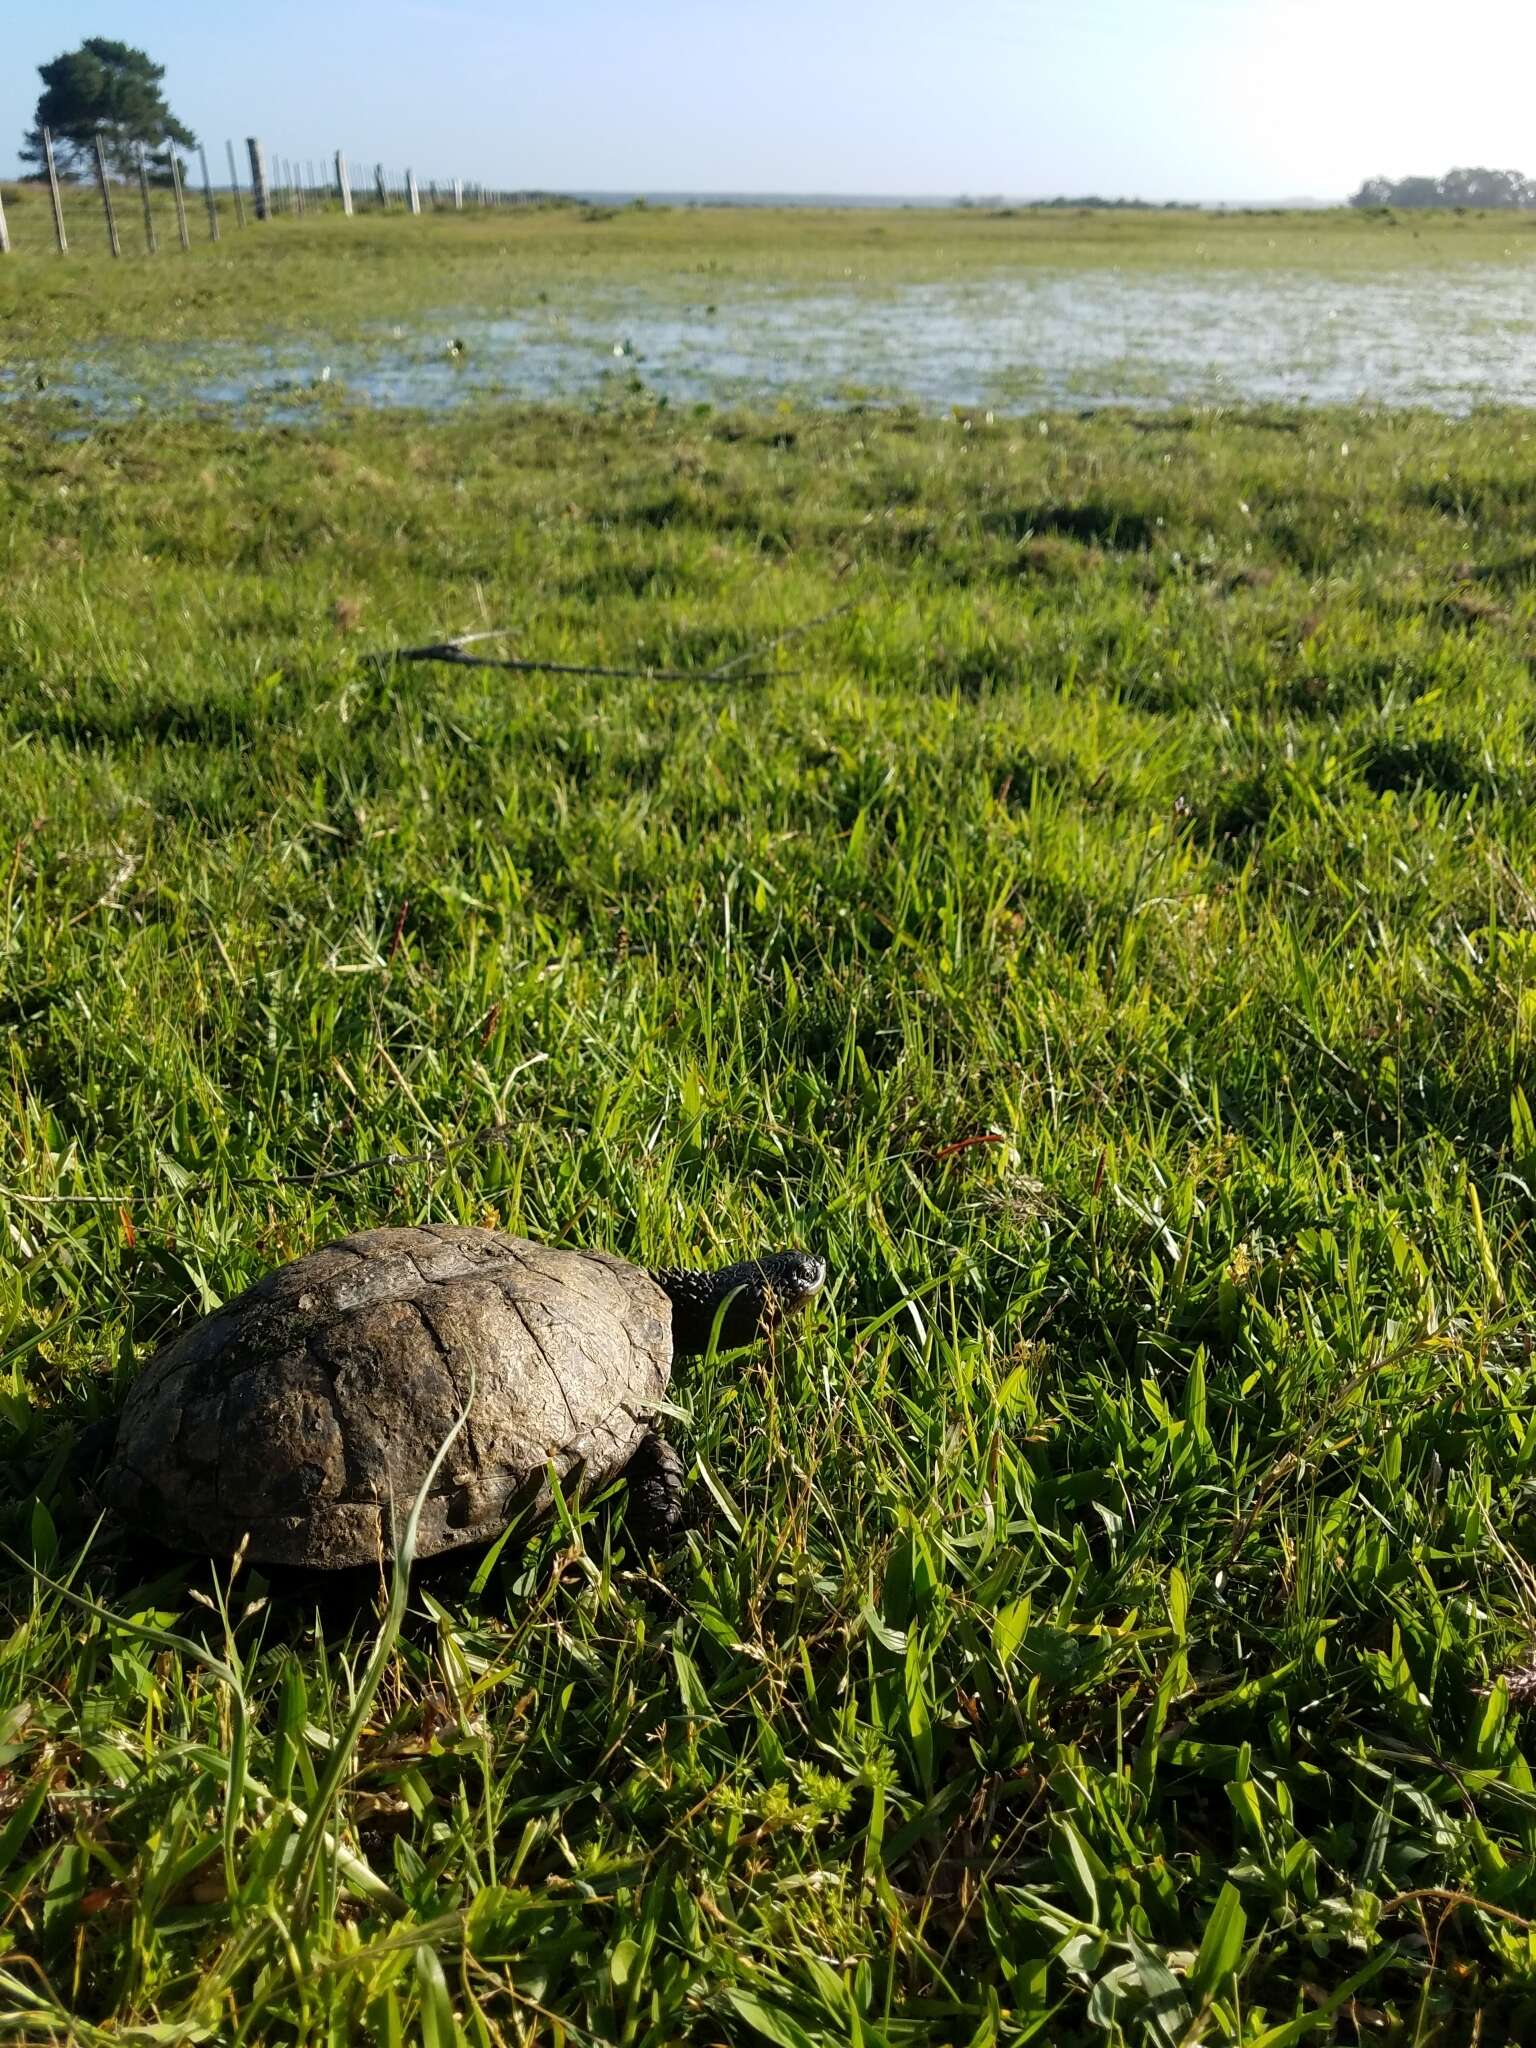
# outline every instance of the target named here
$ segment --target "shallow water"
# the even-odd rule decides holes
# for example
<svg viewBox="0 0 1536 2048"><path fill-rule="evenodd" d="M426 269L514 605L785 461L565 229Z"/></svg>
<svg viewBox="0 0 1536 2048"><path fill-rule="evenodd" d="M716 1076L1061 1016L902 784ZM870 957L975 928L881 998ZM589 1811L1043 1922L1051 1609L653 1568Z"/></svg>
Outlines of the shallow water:
<svg viewBox="0 0 1536 2048"><path fill-rule="evenodd" d="M438 409L489 392L525 399L584 399L640 385L675 402L906 400L928 409L1303 402L1423 405L1457 413L1486 402L1536 406L1536 265L1492 265L1355 277L1300 271L1031 270L958 285L925 283L880 290L852 278L843 292L733 288L712 304L659 289L517 299L497 311L440 309L354 337L109 351L0 369L0 392L16 396L44 387L98 412L181 402L295 414L326 398Z"/></svg>

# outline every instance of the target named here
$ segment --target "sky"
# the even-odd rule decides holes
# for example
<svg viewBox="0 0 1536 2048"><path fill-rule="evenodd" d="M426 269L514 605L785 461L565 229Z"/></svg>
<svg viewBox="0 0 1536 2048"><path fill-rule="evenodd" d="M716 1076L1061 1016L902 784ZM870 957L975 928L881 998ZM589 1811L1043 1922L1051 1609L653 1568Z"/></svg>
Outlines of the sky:
<svg viewBox="0 0 1536 2048"><path fill-rule="evenodd" d="M1536 7L1522 0L1170 0L560 0L326 0L267 0L259 7L210 6L203 0L0 0L0 169L9 172L40 87L33 67L95 33L137 44L166 66L165 89L173 110L206 141L219 176L225 139L260 134L270 154L319 161L340 146L355 162L521 189L1047 196L1063 193L1238 201L1347 196L1365 178L1479 163L1536 173Z"/></svg>

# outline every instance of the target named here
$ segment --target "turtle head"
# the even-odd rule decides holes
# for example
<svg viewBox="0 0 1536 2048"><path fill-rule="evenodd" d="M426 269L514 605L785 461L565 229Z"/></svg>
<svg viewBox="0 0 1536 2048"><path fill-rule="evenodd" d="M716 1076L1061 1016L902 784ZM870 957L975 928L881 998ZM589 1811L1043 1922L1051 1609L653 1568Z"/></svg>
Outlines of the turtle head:
<svg viewBox="0 0 1536 2048"><path fill-rule="evenodd" d="M673 1351L680 1356L707 1351L718 1315L720 1322L719 1345L723 1350L744 1346L785 1318L801 1311L821 1289L828 1273L824 1259L801 1250L771 1253L714 1270L663 1269L650 1275L672 1301Z"/></svg>

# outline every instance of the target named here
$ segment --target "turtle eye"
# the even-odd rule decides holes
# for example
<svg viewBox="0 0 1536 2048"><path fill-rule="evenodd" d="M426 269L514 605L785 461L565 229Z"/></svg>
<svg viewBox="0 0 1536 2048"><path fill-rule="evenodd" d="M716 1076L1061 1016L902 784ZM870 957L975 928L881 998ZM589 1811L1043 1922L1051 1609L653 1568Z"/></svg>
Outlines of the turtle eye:
<svg viewBox="0 0 1536 2048"><path fill-rule="evenodd" d="M781 1308L792 1311L801 1307L819 1291L826 1278L826 1262L814 1255L798 1251L781 1255L770 1275L770 1287Z"/></svg>

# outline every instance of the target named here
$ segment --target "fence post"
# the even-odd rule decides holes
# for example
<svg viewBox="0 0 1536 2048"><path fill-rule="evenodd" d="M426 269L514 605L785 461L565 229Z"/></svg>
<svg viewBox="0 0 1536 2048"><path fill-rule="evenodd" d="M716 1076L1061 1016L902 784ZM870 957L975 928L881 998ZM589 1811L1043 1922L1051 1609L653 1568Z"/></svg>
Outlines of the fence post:
<svg viewBox="0 0 1536 2048"><path fill-rule="evenodd" d="M464 188L462 179L454 178L452 185L453 207L455 211L463 211Z"/></svg>
<svg viewBox="0 0 1536 2048"><path fill-rule="evenodd" d="M151 192L145 148L141 141L137 146L137 167L141 196L147 252L152 255L157 253L158 244L151 203Z"/></svg>
<svg viewBox="0 0 1536 2048"><path fill-rule="evenodd" d="M107 176L105 155L99 131L94 138L94 152L98 186L103 206L110 248L114 258L120 257L121 249Z"/></svg>
<svg viewBox="0 0 1536 2048"><path fill-rule="evenodd" d="M226 146L237 229L245 226L245 217L243 201L232 141L227 139Z"/></svg>
<svg viewBox="0 0 1536 2048"><path fill-rule="evenodd" d="M266 221L270 216L270 199L264 148L258 137L248 137L247 142L253 189L253 206L257 221Z"/></svg>
<svg viewBox="0 0 1536 2048"><path fill-rule="evenodd" d="M421 215L421 206L419 190L414 171L408 170L407 177L408 200L410 212L414 215Z"/></svg>
<svg viewBox="0 0 1536 2048"><path fill-rule="evenodd" d="M191 248L180 168L174 142L167 147L177 218L179 239L183 251Z"/></svg>
<svg viewBox="0 0 1536 2048"><path fill-rule="evenodd" d="M199 152L202 174L204 195L208 219L210 240L217 243L220 239L220 230L207 159L205 147L199 143Z"/></svg>
<svg viewBox="0 0 1536 2048"><path fill-rule="evenodd" d="M47 174L49 183L58 253L64 254L68 252L68 244L64 221L61 196L50 130L45 126L42 131Z"/></svg>
<svg viewBox="0 0 1536 2048"><path fill-rule="evenodd" d="M349 173L346 159L343 151L337 150L335 154L335 164L336 182L341 209L344 216L351 217L353 213L353 201Z"/></svg>
<svg viewBox="0 0 1536 2048"><path fill-rule="evenodd" d="M306 212L305 197L300 168L296 162L290 161L288 165L290 191L295 212L302 218Z"/></svg>
<svg viewBox="0 0 1536 2048"><path fill-rule="evenodd" d="M375 169L375 185L381 209L388 211L388 197L384 169L380 162Z"/></svg>
<svg viewBox="0 0 1536 2048"><path fill-rule="evenodd" d="M9 253L11 246L4 208L3 195L0 195L0 254Z"/></svg>

